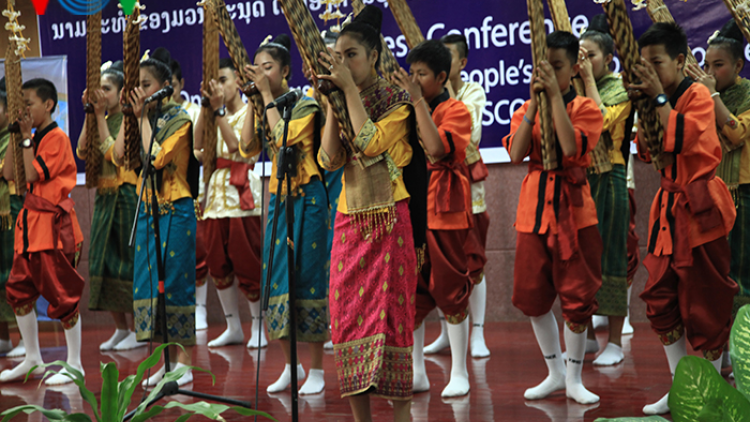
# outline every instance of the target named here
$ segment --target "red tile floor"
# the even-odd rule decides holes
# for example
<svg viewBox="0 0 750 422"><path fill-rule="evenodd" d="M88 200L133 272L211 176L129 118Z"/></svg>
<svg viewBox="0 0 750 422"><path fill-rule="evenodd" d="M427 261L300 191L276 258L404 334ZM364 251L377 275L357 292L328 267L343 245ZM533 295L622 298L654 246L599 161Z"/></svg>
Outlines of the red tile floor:
<svg viewBox="0 0 750 422"><path fill-rule="evenodd" d="M635 324L635 335L624 339L625 361L617 366L604 368L591 365L594 355L587 355L583 376L586 386L602 397L599 404L584 406L566 399L563 392L545 400L530 402L523 399L523 390L540 382L546 375L546 369L529 323L488 323L485 328L488 345L493 355L489 358L480 360L471 359L468 365L471 383L471 393L463 398L447 400L441 398L440 393L448 380L450 369L449 351L427 358L427 371L433 388L430 392L415 395L412 408L413 421L455 421L462 422L509 421L592 421L599 417L642 416L641 409L644 404L655 401L668 391L670 380L665 356L659 343L646 324ZM185 388L201 392L254 402L256 368L258 353L239 345L209 350L204 344L219 335L225 327L216 326L198 334L199 345L194 348L193 364L211 370L216 377L216 384L212 386L210 376L195 372L195 381ZM0 410L27 403L92 414L90 407L83 402L74 384L58 387L37 387L39 382L0 384ZM327 387L324 392L315 396L301 396L299 402L300 422L352 421L348 401L340 399L333 355L328 351L324 363ZM100 390L99 362L117 361L121 377L134 372L139 362L145 357L146 349L120 353L101 353L97 346L111 335L110 329L96 328L84 331L83 359L87 378L87 387L96 392ZM281 421L289 421L291 411L289 393L268 395L265 388L275 380L283 368L283 354L276 343L260 351L261 371L259 401L256 407L269 413ZM66 354L63 332L41 333L44 361L64 359ZM392 421L391 408L387 400L372 398L372 408L374 421ZM173 421L180 415L180 411L172 410L161 414L155 421ZM428 342L437 337L439 326L428 322L426 338ZM307 366L310 357L305 346L299 348L301 362ZM18 361L0 358L0 369L11 367ZM248 420L228 411L225 415L228 421ZM194 400L185 396L171 398L189 403ZM28 421L42 421L41 415L28 416ZM600 343L606 342L606 333L601 331L598 335ZM142 392L139 386L133 400L140 400ZM13 421L24 421L27 415L19 415ZM250 333L250 326L246 323L245 332Z"/></svg>

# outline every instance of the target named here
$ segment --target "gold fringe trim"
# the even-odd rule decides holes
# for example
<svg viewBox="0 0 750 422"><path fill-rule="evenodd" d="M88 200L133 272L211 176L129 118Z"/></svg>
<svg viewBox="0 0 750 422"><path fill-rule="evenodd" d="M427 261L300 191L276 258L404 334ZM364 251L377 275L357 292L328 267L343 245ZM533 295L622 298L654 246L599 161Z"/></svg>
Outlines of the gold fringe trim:
<svg viewBox="0 0 750 422"><path fill-rule="evenodd" d="M424 244L419 247L414 248L416 252L417 266L417 273L421 272L423 264L424 264L426 257L426 244Z"/></svg>
<svg viewBox="0 0 750 422"><path fill-rule="evenodd" d="M352 222L356 227L366 241L371 242L380 240L383 236L391 233L393 229L394 225L397 220L396 215L395 205L390 205L386 207L354 213Z"/></svg>
<svg viewBox="0 0 750 422"><path fill-rule="evenodd" d="M9 212L8 214L0 214L0 231L8 231L13 229L13 219Z"/></svg>

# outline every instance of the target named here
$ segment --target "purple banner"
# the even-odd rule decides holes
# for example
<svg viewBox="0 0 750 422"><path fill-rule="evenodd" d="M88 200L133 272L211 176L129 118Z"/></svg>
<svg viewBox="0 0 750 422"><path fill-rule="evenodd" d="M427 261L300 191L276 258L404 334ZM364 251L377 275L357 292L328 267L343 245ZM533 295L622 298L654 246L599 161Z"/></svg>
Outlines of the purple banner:
<svg viewBox="0 0 750 422"><path fill-rule="evenodd" d="M469 40L469 63L463 78L482 84L486 91L488 99L483 115L484 134L482 143L483 149L501 147L501 138L508 132L511 113L527 99L529 78L532 71L529 28L525 1L517 0L477 0L460 2L445 0L411 0L409 4L426 38L438 38L450 32L463 32ZM198 90L201 78L203 10L192 1L180 0L145 0L148 21L142 25L141 40L142 51L165 46L181 65L186 82L185 93L194 103L199 101ZM86 43L85 34L85 17L71 15L56 2L50 2L46 15L38 17L43 55L68 55L71 139L77 139L84 116L79 98L85 86ZM290 33L276 0L225 0L250 56L268 34ZM697 60L703 61L707 38L731 17L722 0L689 1L665 0L675 18L685 29ZM110 2L103 12L103 61L122 59L122 32L126 21L116 2ZM375 4L384 10L383 33L397 58L403 63L408 50L385 0L364 0L364 4ZM568 0L567 4L574 33L578 34L588 26L588 18L602 12L602 7L591 0ZM295 49L292 53L293 63L291 86L303 87L308 84L301 73L301 60ZM652 23L645 10L630 13L637 37ZM322 30L325 26L318 16L324 12L324 5L318 0L308 0L307 4ZM352 10L345 0L340 10L347 15ZM225 58L227 54L222 44L220 56ZM551 32L552 24L548 18L547 27Z"/></svg>

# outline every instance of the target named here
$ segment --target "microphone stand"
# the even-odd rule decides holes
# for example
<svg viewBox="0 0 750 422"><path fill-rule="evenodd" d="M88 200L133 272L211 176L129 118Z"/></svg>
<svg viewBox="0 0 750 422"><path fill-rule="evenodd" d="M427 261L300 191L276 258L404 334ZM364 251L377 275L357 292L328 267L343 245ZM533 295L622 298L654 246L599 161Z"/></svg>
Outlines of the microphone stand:
<svg viewBox="0 0 750 422"><path fill-rule="evenodd" d="M289 325L290 359L292 363L291 378L292 422L298 422L298 389L297 366L297 332L295 265L295 246L293 237L294 229L294 211L293 202L294 198L291 194L291 178L296 176L297 167L296 166L294 149L287 146L288 128L294 106L294 102L283 106L282 118L284 122L282 145L278 153L277 170L276 178L278 182L275 200L275 212L273 217L270 241L268 264L262 301L263 314L267 312L269 303L271 275L273 271L274 256L277 232L278 218L283 183L286 179L286 192L285 205L287 232L287 265L289 309Z"/></svg>
<svg viewBox="0 0 750 422"><path fill-rule="evenodd" d="M142 180L137 202L135 216L130 238L129 247L133 247L137 228L139 211L145 191L147 178L150 182L151 188L150 204L146 211L150 214L153 225L156 250L156 260L158 279L157 311L156 316L152 315L152 323L161 315L160 327L164 343L169 343L169 337L167 321L165 286L166 272L164 263L159 224L159 205L157 195L156 174L152 161L153 146L155 142L156 128L159 113L154 113L151 123L152 130L148 153L142 168ZM206 400L210 400L224 403L234 406L239 406L252 409L252 403L187 390L179 389L176 381L165 383L162 389L152 401L148 403L147 407L168 396L179 394ZM164 347L163 353L165 373L170 372L169 347ZM123 421L127 421L134 417L137 408L123 416ZM146 104L144 104L141 115L141 122L145 112Z"/></svg>

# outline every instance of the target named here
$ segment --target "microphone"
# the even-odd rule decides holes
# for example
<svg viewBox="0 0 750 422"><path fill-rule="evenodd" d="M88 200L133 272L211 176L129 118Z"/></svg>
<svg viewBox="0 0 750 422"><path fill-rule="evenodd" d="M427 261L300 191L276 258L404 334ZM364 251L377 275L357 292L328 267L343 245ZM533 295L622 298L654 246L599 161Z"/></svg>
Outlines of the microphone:
<svg viewBox="0 0 750 422"><path fill-rule="evenodd" d="M174 92L174 88L170 85L163 88L152 95L146 99L144 105L155 101L159 101L165 98L171 97Z"/></svg>
<svg viewBox="0 0 750 422"><path fill-rule="evenodd" d="M269 104L265 109L269 109L279 107L286 107L294 104L301 99L303 95L302 91L298 89L294 89L279 97Z"/></svg>

